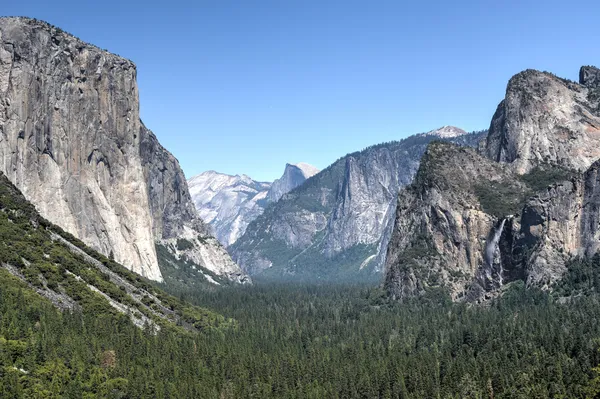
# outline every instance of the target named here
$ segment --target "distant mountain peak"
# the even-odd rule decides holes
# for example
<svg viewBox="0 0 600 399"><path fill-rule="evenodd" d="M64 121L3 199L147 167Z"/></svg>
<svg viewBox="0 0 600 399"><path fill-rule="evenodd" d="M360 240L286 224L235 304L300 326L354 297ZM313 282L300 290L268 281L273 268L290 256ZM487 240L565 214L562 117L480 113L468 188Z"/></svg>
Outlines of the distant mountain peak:
<svg viewBox="0 0 600 399"><path fill-rule="evenodd" d="M273 202L277 202L282 196L300 185L308 178L313 176L319 172L317 168L309 164L300 162L296 164L287 163L282 177L274 181L267 195L268 199Z"/></svg>
<svg viewBox="0 0 600 399"><path fill-rule="evenodd" d="M450 126L446 125L434 130L429 131L424 135L431 135L436 136L442 138L453 138L461 136L468 133L464 130L454 126Z"/></svg>
<svg viewBox="0 0 600 399"><path fill-rule="evenodd" d="M312 165L302 162L298 162L300 163L291 164L287 164L293 166L301 170L306 178L307 178L311 177L320 172L320 170Z"/></svg>
<svg viewBox="0 0 600 399"><path fill-rule="evenodd" d="M230 175L212 171L208 171L192 177L188 181L190 192L197 210L202 219L211 225L217 237L223 245L228 246L235 242L245 232L247 225L262 213L267 203L277 201L283 195L303 183L307 179L320 171L313 166L303 162L295 164L286 164L283 175L273 183L256 181L244 174Z"/></svg>

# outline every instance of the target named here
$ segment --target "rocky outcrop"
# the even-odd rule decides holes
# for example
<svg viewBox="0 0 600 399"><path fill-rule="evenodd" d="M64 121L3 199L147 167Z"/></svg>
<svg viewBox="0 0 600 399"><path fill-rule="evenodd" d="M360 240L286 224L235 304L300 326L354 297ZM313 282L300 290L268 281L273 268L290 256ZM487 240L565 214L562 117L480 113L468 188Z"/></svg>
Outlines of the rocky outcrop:
<svg viewBox="0 0 600 399"><path fill-rule="evenodd" d="M245 175L232 176L212 171L205 172L189 179L190 190L195 206L203 220L210 224L216 236L223 245L228 246L232 244L245 233L247 226L261 214L269 203L278 201L282 196L300 185L310 177L318 172L316 168L305 163L300 163L295 165L287 164L285 168L283 176L272 183L258 182Z"/></svg>
<svg viewBox="0 0 600 399"><path fill-rule="evenodd" d="M73 234L92 247L146 277L156 280L162 280L155 248L155 241L176 236L188 228L203 230L194 218L183 176L174 158L163 149L140 122L136 69L134 63L87 44L47 23L25 18L0 18L0 169L38 209L42 216Z"/></svg>
<svg viewBox="0 0 600 399"><path fill-rule="evenodd" d="M505 99L498 106L491 123L485 150L486 156L498 162L511 163L516 172L520 174L526 173L541 163L550 163L582 171L588 168L596 159L600 158L600 114L598 110L598 97L596 90L596 68L583 67L581 73L581 84L565 80L546 72L527 70L516 75L508 82Z"/></svg>
<svg viewBox="0 0 600 399"><path fill-rule="evenodd" d="M599 184L598 173L600 161L596 162L583 174L556 173L552 168L543 171L537 170L530 175L518 176L506 165L497 164L471 154L472 163L457 154L453 148L431 148L432 156L446 161L453 160L457 163L445 162L444 169L461 170L460 178L453 178L450 185L438 185L439 180L430 176L401 192L395 228L388 250L386 281L385 285L392 296L399 299L420 294L433 287L444 287L455 300L479 301L497 295L506 284L518 280L543 289L551 289L565 274L568 262L575 257L585 256L590 257L598 251L600 240ZM444 175L438 167L433 174ZM545 188L540 181L549 183Z"/></svg>
<svg viewBox="0 0 600 399"><path fill-rule="evenodd" d="M474 284L484 288L497 287L503 283L503 259L495 254L500 245L500 237L509 227L512 211L518 209L523 197L528 191L527 186L515 178L515 174L507 167L479 156L475 150L439 142L430 145L422 160L415 182L401 191L398 200L394 230L388 247L385 286L394 298L403 298L420 294L430 287L446 287L454 299L463 297L476 288ZM506 212L506 217L495 216L496 212ZM503 187L502 191L495 192L495 187Z"/></svg>
<svg viewBox="0 0 600 399"><path fill-rule="evenodd" d="M180 167L177 159L160 145L154 134L142 124L140 131L140 154L148 189L153 231L156 242L167 248L179 259L184 259L210 271L220 276L224 276L233 281L240 283L247 283L249 279L232 260L225 249L211 234L210 227L199 217L192 200L184 174Z"/></svg>
<svg viewBox="0 0 600 399"><path fill-rule="evenodd" d="M529 271L527 278L527 284L548 288L564 274L567 262L574 257L579 256L590 257L597 253L600 246L600 181L599 177L600 161L597 161L585 172L559 184L553 185L530 199L522 211L520 237L523 246L528 252L527 262Z"/></svg>
<svg viewBox="0 0 600 399"><path fill-rule="evenodd" d="M589 88L596 88L600 86L600 69L593 66L584 66L580 68L579 79L579 83Z"/></svg>
<svg viewBox="0 0 600 399"><path fill-rule="evenodd" d="M413 136L401 141L382 144L343 157L271 206L249 226L245 234L229 249L237 263L248 273L286 279L324 279L373 278L381 270L385 256L385 242L391 232L398 190L411 182L427 143L441 137L431 132ZM486 134L481 132L454 137L449 140L474 145Z"/></svg>
<svg viewBox="0 0 600 399"><path fill-rule="evenodd" d="M486 145L481 152L489 158L478 156L473 151L444 144L431 145L428 149L414 183L400 192L395 224L388 250L385 285L390 295L398 299L418 295L432 288L446 288L454 300L478 301L497 295L507 283L521 279L528 285L549 289L565 274L568 262L576 256L594 256L600 246L600 193L598 171L600 166L599 139L596 82L597 69L585 66L580 73L581 84L566 81L546 72L526 71L517 75L509 82L506 99L500 104L492 121Z"/></svg>
<svg viewBox="0 0 600 399"><path fill-rule="evenodd" d="M313 166L305 163L300 163L296 164L286 164L284 172L281 178L275 180L271 185L266 196L269 201L276 202L284 195L300 185L309 178L317 174L319 170Z"/></svg>

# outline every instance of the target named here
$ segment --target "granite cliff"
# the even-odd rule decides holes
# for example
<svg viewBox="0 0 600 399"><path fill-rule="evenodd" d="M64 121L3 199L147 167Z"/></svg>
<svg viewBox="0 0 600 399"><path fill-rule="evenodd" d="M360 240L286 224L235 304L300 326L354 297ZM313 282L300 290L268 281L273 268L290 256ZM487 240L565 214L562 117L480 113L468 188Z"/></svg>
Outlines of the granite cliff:
<svg viewBox="0 0 600 399"><path fill-rule="evenodd" d="M478 301L498 295L507 283L521 281L530 286L552 289L565 273L570 259L593 256L599 248L599 203L598 174L600 151L600 114L598 106L597 68L582 67L579 84L559 78L549 73L527 70L513 77L507 86L506 97L500 104L492 120L487 140L479 155L475 151L438 143L429 146L414 183L400 192L395 223L387 254L385 287L393 297L400 299L420 294L432 288L445 288L455 300Z"/></svg>
<svg viewBox="0 0 600 399"><path fill-rule="evenodd" d="M0 18L0 169L36 207L43 217L60 226L95 249L149 279L162 280L155 244L179 238L206 237L208 232L196 214L191 203L185 180L177 162L156 140L140 121L136 66L132 62L88 44L44 22L26 18ZM203 266L228 274L242 276L241 272L229 258L224 250L208 240L192 241L194 249L188 248L186 256ZM175 253L178 258L185 254Z"/></svg>

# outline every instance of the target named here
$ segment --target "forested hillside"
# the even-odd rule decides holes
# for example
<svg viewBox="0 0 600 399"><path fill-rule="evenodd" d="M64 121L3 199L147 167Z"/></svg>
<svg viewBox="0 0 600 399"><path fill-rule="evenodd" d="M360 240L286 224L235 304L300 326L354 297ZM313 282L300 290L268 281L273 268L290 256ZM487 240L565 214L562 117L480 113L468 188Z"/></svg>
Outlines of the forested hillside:
<svg viewBox="0 0 600 399"><path fill-rule="evenodd" d="M169 393L174 397L206 397L199 384L197 370L203 368L203 359L188 356L198 350L193 338L210 330L233 328L233 322L213 312L190 305L157 289L146 280L86 246L80 241L39 216L35 209L4 176L0 177L0 398L23 397L47 398L70 397L163 397ZM173 361L164 362L166 356Z"/></svg>

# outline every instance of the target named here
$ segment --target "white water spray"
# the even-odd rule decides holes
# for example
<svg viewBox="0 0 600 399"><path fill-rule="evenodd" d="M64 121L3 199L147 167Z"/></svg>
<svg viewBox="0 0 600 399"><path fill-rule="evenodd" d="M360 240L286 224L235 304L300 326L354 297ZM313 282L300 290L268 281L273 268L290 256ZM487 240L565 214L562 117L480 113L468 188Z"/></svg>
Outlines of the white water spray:
<svg viewBox="0 0 600 399"><path fill-rule="evenodd" d="M494 257L495 250L498 244L502 234L505 223L507 219L504 218L497 229L496 229L492 238L488 241L486 245L485 252L486 261L490 269L490 274L493 267ZM502 262L500 262L500 270L498 274L499 276L499 285L502 286L503 284L503 280L502 276L503 272Z"/></svg>

